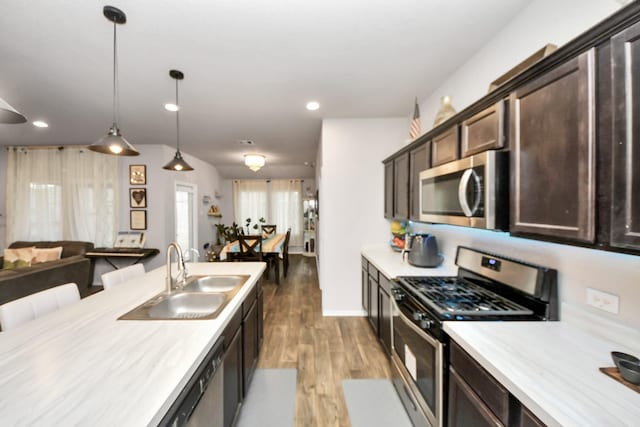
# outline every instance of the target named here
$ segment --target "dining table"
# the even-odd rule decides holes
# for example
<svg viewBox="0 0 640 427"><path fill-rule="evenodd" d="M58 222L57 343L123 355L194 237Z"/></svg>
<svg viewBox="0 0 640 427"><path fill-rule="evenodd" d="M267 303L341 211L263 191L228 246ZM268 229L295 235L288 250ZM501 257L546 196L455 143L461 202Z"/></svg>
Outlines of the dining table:
<svg viewBox="0 0 640 427"><path fill-rule="evenodd" d="M267 237L263 237L262 243L260 246L260 251L264 258L270 258L274 260L274 268L276 284L280 285L280 275L279 260L283 257L284 245L286 238L286 233L275 233ZM227 254L232 253L240 253L239 241L235 240L226 244L225 245L220 252L219 257L220 261L225 261L227 258Z"/></svg>

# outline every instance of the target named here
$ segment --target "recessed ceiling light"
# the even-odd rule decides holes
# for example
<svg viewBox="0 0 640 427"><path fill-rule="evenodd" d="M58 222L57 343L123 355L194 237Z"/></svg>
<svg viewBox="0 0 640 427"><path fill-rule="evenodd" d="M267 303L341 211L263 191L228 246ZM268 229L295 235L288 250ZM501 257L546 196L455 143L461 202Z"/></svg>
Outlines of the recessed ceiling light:
<svg viewBox="0 0 640 427"><path fill-rule="evenodd" d="M48 124L46 122L42 121L34 121L32 124L37 127L42 128L47 128L48 126Z"/></svg>
<svg viewBox="0 0 640 427"><path fill-rule="evenodd" d="M179 109L179 108L176 104L170 103L168 103L164 105L164 108L169 111L174 112L178 111Z"/></svg>
<svg viewBox="0 0 640 427"><path fill-rule="evenodd" d="M319 109L320 105L319 103L315 101L311 101L306 104L306 108L311 111L314 111Z"/></svg>

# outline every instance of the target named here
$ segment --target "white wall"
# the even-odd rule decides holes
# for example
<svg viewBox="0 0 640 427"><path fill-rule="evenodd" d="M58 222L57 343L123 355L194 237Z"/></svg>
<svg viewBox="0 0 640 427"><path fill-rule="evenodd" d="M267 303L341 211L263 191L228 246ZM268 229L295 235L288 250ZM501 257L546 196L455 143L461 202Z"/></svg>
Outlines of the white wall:
<svg viewBox="0 0 640 427"><path fill-rule="evenodd" d="M319 254L319 278L322 294L324 315L362 315L360 277L360 249L363 244L385 242L389 236L389 228L384 216L384 169L381 161L399 149L404 143L410 122L405 118L388 118L384 119L328 119L323 121L321 142L318 167L317 182L319 186L319 228L318 232Z"/></svg>
<svg viewBox="0 0 640 427"><path fill-rule="evenodd" d="M523 10L499 33L435 90L429 94L425 94L426 99L420 104L423 134L432 128L433 121L440 106L440 97L447 95L452 96L452 104L456 111L460 111L487 94L490 83L549 42L559 47L604 19L620 8L620 1L612 0L536 0Z"/></svg>
<svg viewBox="0 0 640 427"><path fill-rule="evenodd" d="M180 181L197 185L197 196L198 240L196 249L200 252L200 260L206 260L203 245L214 240L215 236L214 219L207 215L210 205L218 202L214 196L216 192L221 192L222 182L215 167L183 152L183 157L195 170L187 172L179 172L169 171L162 168L175 155L175 149L165 145L139 145L135 147L140 151L140 155L135 157L121 157L119 164L120 178L119 231L130 231L129 212L129 189L134 187L129 184L129 164L146 165L147 181L146 186L134 186L147 189L147 213L146 248L159 248L160 254L143 262L147 271L163 265L166 261L166 249L169 243L175 240L175 183ZM112 268L105 263L98 261L94 275L94 283L100 283L100 275ZM202 204L203 195L211 196L211 204Z"/></svg>

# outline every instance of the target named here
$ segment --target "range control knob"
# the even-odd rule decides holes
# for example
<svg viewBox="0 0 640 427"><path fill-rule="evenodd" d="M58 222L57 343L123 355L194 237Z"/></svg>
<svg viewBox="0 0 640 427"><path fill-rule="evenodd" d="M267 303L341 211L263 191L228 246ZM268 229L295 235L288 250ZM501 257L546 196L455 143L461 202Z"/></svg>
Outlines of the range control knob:
<svg viewBox="0 0 640 427"><path fill-rule="evenodd" d="M413 319L417 321L420 321L424 319L426 315L425 314L424 312L417 311L413 313Z"/></svg>
<svg viewBox="0 0 640 427"><path fill-rule="evenodd" d="M422 319L421 321L420 319L420 327L425 330L433 328L432 327L434 322L431 320Z"/></svg>
<svg viewBox="0 0 640 427"><path fill-rule="evenodd" d="M405 298L405 294L402 290L393 288L392 291L394 298L397 301L401 301Z"/></svg>

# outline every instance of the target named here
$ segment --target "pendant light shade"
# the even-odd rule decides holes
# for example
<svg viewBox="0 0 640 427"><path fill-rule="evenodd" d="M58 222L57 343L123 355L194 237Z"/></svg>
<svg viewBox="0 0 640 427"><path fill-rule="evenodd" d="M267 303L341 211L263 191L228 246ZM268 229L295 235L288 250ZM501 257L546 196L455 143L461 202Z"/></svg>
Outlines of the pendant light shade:
<svg viewBox="0 0 640 427"><path fill-rule="evenodd" d="M103 13L106 19L114 23L113 32L113 122L108 134L89 146L88 148L93 151L105 154L109 154L123 156L136 156L140 154L121 134L117 125L118 111L117 68L117 55L116 32L117 24L122 24L126 23L126 15L120 9L110 6L103 7Z"/></svg>
<svg viewBox="0 0 640 427"><path fill-rule="evenodd" d="M193 169L183 158L179 148L180 135L179 120L180 105L178 95L178 82L184 79L184 74L178 70L169 70L169 75L175 80L176 90L175 88L176 98L175 105L179 108L175 111L176 117L176 130L177 134L176 147L176 152L174 158L163 167L163 169L177 171L192 171Z"/></svg>
<svg viewBox="0 0 640 427"><path fill-rule="evenodd" d="M0 124L16 124L23 123L27 121L26 117L20 113L0 97Z"/></svg>

